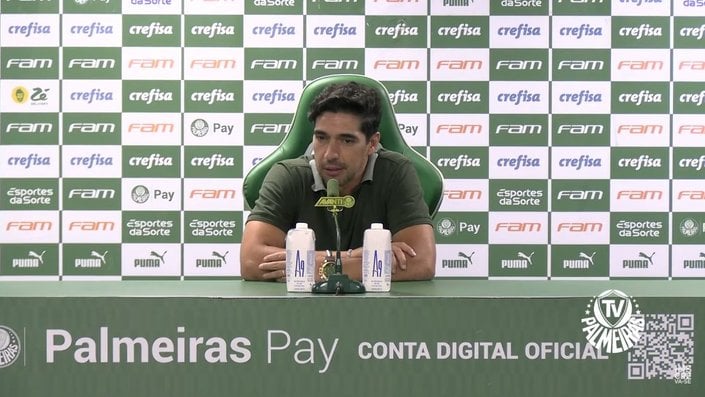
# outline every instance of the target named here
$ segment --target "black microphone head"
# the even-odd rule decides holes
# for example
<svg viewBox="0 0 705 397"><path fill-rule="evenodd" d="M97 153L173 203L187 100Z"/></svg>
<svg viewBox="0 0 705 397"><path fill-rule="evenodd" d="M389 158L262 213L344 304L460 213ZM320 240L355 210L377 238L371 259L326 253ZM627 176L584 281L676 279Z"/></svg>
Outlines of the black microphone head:
<svg viewBox="0 0 705 397"><path fill-rule="evenodd" d="M335 179L332 178L327 181L327 196L330 197L339 197L339 182Z"/></svg>

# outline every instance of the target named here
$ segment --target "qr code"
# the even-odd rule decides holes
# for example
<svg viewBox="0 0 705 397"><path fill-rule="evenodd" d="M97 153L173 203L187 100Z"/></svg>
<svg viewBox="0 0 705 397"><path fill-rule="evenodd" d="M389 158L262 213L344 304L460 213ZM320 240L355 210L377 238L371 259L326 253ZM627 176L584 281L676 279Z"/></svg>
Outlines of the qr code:
<svg viewBox="0 0 705 397"><path fill-rule="evenodd" d="M629 351L627 363L628 379L668 379L673 380L677 383L690 383L692 366L694 361L694 314L644 314L645 327L642 336L634 347Z"/></svg>

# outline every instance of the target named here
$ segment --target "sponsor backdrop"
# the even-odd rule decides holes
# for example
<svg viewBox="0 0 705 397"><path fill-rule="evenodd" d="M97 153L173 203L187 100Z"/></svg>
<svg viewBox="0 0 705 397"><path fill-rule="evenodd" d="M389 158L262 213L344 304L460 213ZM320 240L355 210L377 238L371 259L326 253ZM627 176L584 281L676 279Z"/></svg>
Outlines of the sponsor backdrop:
<svg viewBox="0 0 705 397"><path fill-rule="evenodd" d="M64 0L2 0L0 12L0 279L61 280L77 279L120 280L130 278L238 278L239 244L246 212L241 192L242 176L282 139L304 83L330 73L363 73L386 83L406 140L435 163L447 178L444 202L434 221L438 246L437 275L445 277L558 279L565 278L700 278L705 276L705 169L705 54L705 8L702 1L590 0L455 1L329 0Z"/></svg>

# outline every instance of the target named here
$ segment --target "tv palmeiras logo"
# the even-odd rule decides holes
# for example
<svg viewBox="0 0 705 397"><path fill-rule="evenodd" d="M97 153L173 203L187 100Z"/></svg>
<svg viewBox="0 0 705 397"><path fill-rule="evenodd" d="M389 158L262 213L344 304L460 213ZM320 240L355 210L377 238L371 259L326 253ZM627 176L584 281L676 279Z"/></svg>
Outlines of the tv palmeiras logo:
<svg viewBox="0 0 705 397"><path fill-rule="evenodd" d="M582 318L583 328L587 341L596 348L606 353L620 353L628 350L636 344L644 331L644 319L638 304L633 298L618 290L607 290L590 300L585 311L586 317Z"/></svg>

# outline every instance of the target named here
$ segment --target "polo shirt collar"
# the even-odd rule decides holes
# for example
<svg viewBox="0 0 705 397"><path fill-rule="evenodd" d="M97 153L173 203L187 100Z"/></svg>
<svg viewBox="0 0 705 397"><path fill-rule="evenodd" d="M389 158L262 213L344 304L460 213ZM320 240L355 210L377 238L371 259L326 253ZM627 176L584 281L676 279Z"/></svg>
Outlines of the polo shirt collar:
<svg viewBox="0 0 705 397"><path fill-rule="evenodd" d="M321 176L318 171L316 166L315 159L313 158L309 161L309 165L312 171L314 182L311 188L315 191L326 191L327 188L324 184ZM365 173L362 178L362 182L369 181L373 180L374 167L378 156L377 150L368 157Z"/></svg>

